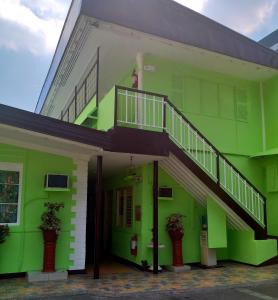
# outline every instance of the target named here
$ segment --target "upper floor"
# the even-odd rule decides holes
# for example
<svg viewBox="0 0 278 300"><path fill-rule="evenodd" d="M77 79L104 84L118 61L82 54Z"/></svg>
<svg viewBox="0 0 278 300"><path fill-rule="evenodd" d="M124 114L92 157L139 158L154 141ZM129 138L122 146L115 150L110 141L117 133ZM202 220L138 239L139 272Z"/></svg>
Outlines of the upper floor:
<svg viewBox="0 0 278 300"><path fill-rule="evenodd" d="M165 96L214 144L225 154L250 156L272 149L278 148L278 138L275 133L277 124L276 112L278 108L277 102L278 94L278 54L221 25L170 0L156 1L150 2L146 0L134 2L130 0L121 0L116 3L108 0L100 1L73 1L50 69L40 96L36 110L42 114L106 131L113 126L117 117L115 113L115 85L133 87ZM157 118L149 113L149 119ZM150 111L150 105L143 108Z"/></svg>

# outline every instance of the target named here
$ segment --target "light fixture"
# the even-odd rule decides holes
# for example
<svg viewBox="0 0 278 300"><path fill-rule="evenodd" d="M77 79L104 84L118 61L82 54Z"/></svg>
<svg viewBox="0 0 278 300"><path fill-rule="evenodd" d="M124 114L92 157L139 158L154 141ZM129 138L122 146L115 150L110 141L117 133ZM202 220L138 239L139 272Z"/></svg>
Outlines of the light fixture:
<svg viewBox="0 0 278 300"><path fill-rule="evenodd" d="M127 174L124 178L125 181L131 181L140 182L142 179L142 177L137 175L136 172L135 166L133 164L133 156L130 156L130 164L128 169L127 170Z"/></svg>

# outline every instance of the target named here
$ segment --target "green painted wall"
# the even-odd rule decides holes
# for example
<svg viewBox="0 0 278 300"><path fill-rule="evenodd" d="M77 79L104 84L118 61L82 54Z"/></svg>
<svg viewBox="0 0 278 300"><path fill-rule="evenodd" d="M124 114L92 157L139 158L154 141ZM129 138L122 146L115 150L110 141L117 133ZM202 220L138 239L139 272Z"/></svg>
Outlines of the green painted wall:
<svg viewBox="0 0 278 300"><path fill-rule="evenodd" d="M96 109L96 96L94 96L92 100L91 98L91 102L90 100L87 105L75 121L74 123L78 125L82 125L85 121Z"/></svg>
<svg viewBox="0 0 278 300"><path fill-rule="evenodd" d="M112 235L111 252L112 254L126 259L141 265L142 255L142 230L141 232L142 221L135 221L134 214L135 206L140 205L142 208L143 188L143 181L141 182L135 183L131 181L127 181L124 179L127 174L123 172L114 177L106 179L104 183L104 188L107 192L113 190L113 194L112 215L113 216L112 223ZM116 215L116 190L125 187L133 187L133 222L131 228L120 228L115 225L116 223L115 217ZM135 257L130 254L130 238L136 233L138 240L138 255ZM142 168L135 169L138 176L143 176L142 172L144 172Z"/></svg>
<svg viewBox="0 0 278 300"><path fill-rule="evenodd" d="M277 255L277 240L254 240L254 234L251 232L237 231L229 230L228 239L229 259L237 261L254 265L258 265Z"/></svg>
<svg viewBox="0 0 278 300"><path fill-rule="evenodd" d="M56 265L57 269L68 269L70 263L69 259L70 249L70 230L72 230L72 226L70 222L72 216L71 209L73 204L72 197L72 192L44 192L44 175L47 173L62 173L71 176L71 182L74 180L72 174L74 167L72 160L68 158L56 155L49 154L37 151L29 150L9 145L0 144L0 162L19 163L23 163L23 181L20 218L20 225L11 227L11 233L6 242L0 246L0 274L7 273L13 273L31 271L38 271L42 269L43 257L43 243L41 231L37 228L40 224L40 216L45 209L43 204L47 201L60 201L64 203L65 207L59 214L62 220L62 230L58 239L56 255L57 255Z"/></svg>
<svg viewBox="0 0 278 300"><path fill-rule="evenodd" d="M142 176L142 181L139 183L131 183L123 180L124 174L111 178L106 181L105 188L107 191L113 189L114 191L114 212L116 203L116 188L133 185L134 197L134 207L139 204L141 207L142 215L141 222L133 222L132 228L128 229L118 229L113 225L112 238L112 253L124 258L140 264L142 260L147 260L150 265L152 261L152 249L147 247L151 243L152 235L152 215L153 211L152 207L153 203L152 196L152 165L148 164L138 169L137 174ZM165 229L167 217L173 213L181 213L185 215L184 221L185 233L183 241L183 249L184 261L187 263L200 262L200 254L199 239L201 227L201 216L207 213L205 209L198 204L192 197L167 174L161 168L159 171L159 186L168 186L173 188L173 200L159 200L159 242L166 247L159 250L159 263L162 265L170 265L172 261L172 251L170 239ZM138 236L138 256L134 257L130 255L130 238L135 232Z"/></svg>
<svg viewBox="0 0 278 300"><path fill-rule="evenodd" d="M103 101L100 101L98 111L98 116L97 129L100 130L106 131L110 129L114 126L114 117L115 97L115 88L113 87L107 94L103 99Z"/></svg>
<svg viewBox="0 0 278 300"><path fill-rule="evenodd" d="M278 115L278 76L264 82L263 84L264 104L265 115L266 135L266 143L267 149L278 148L278 137L277 133L278 121L277 115Z"/></svg>
<svg viewBox="0 0 278 300"><path fill-rule="evenodd" d="M150 55L145 55L144 60L144 65L151 65L155 67L155 72L144 72L144 89L157 92L168 95L170 99L210 140L213 143L224 153L245 154L251 154L262 149L261 117L260 110L259 83L243 80L230 76L203 69L198 69L194 67L174 61L170 61Z"/></svg>
<svg viewBox="0 0 278 300"><path fill-rule="evenodd" d="M226 214L222 208L212 199L208 197L207 202L207 210L208 232L208 244L209 248L226 248L227 246L227 223Z"/></svg>

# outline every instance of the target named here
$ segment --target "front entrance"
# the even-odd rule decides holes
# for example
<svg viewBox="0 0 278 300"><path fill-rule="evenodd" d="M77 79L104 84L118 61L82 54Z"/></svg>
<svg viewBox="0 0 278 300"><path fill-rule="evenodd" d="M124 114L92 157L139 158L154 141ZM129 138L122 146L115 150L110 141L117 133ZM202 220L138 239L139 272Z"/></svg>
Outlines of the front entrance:
<svg viewBox="0 0 278 300"><path fill-rule="evenodd" d="M111 252L112 242L112 230L113 214L112 216L113 208L113 199L114 195L113 190L108 190L107 192L103 192L102 197L103 201L101 206L100 225L100 232L101 232L99 241L100 249L100 271L101 275L121 273L126 273L133 272L136 270L129 266L118 259L114 257ZM94 253L95 249L94 244L95 236L95 210L96 188L96 182L95 177L89 174L88 179L88 195L87 208L86 249L86 271L89 275L93 274L94 266Z"/></svg>

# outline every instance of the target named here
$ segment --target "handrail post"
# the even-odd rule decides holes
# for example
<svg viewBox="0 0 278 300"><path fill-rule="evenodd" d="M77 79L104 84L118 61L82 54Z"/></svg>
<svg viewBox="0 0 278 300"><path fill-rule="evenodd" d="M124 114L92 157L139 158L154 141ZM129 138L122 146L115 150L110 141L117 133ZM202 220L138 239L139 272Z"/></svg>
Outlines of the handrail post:
<svg viewBox="0 0 278 300"><path fill-rule="evenodd" d="M263 216L264 214L264 222L265 228L267 228L267 210L266 203L266 199L267 198L263 197L263 202L264 200L263 206L264 212ZM266 230L267 232L267 229L265 229Z"/></svg>
<svg viewBox="0 0 278 300"><path fill-rule="evenodd" d="M114 111L114 128L118 127L117 126L118 109L118 86L115 86L115 101L114 106L115 104Z"/></svg>
<svg viewBox="0 0 278 300"><path fill-rule="evenodd" d="M217 184L220 185L220 156L219 152L216 152L216 172L217 180Z"/></svg>
<svg viewBox="0 0 278 300"><path fill-rule="evenodd" d="M85 106L87 103L87 77L85 78L84 87L84 97L85 99L84 98L85 102Z"/></svg>
<svg viewBox="0 0 278 300"><path fill-rule="evenodd" d="M77 86L75 86L75 91L74 100L74 104L75 116L75 120L77 117Z"/></svg>
<svg viewBox="0 0 278 300"><path fill-rule="evenodd" d="M167 103L167 99L168 101L167 97L163 97L163 131L166 132L166 111L167 105L166 107Z"/></svg>
<svg viewBox="0 0 278 300"><path fill-rule="evenodd" d="M100 63L99 65L100 51L100 47L98 47L97 50L97 71L96 86L96 104L98 108L99 105L99 71Z"/></svg>

